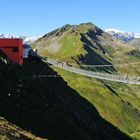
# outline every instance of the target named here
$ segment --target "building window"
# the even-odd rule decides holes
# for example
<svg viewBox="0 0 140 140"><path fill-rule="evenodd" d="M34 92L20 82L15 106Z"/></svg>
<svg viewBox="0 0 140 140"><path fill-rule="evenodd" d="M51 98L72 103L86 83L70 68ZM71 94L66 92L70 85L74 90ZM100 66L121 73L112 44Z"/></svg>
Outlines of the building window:
<svg viewBox="0 0 140 140"><path fill-rule="evenodd" d="M13 47L12 50L12 52L18 52L18 47Z"/></svg>

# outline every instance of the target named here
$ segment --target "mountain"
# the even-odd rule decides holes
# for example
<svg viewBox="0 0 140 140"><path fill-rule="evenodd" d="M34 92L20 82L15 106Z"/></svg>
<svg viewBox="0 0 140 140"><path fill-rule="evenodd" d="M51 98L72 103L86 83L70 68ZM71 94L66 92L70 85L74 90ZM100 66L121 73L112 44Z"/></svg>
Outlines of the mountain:
<svg viewBox="0 0 140 140"><path fill-rule="evenodd" d="M14 140L19 139L20 129L25 130L38 136L42 138L32 137L21 137L22 140L27 139L40 140L45 139L54 140L58 139L63 140L94 140L92 139L99 140L111 139L116 140L131 140L127 135L123 133L107 121L101 117L99 113L93 105L84 98L78 94L78 92L70 87L68 85L57 73L39 58L30 56L29 59L25 59L22 67L7 60L8 64L2 59L6 59L4 54L0 53L0 64L0 83L0 116L4 118L8 121L13 123L8 125L2 126L4 120L0 119L0 135L8 137L8 136L13 135L12 139ZM46 77L41 78L37 75L42 75L46 75ZM50 76L52 75L59 76L55 78ZM13 127L12 128L13 124L17 126ZM13 131L11 130L16 129Z"/></svg>
<svg viewBox="0 0 140 140"><path fill-rule="evenodd" d="M61 28L55 30L43 36L33 43L32 47L38 49L39 54L43 56L47 56L51 58L55 58L63 61L67 61L69 63L79 64L79 63L83 64L94 65L112 64L112 61L115 54L116 50L119 52L120 51L122 47L127 50L131 48L132 47L131 45L116 39L112 37L112 36L100 29L98 27L91 23L84 23L86 24L74 25L66 25Z"/></svg>
<svg viewBox="0 0 140 140"><path fill-rule="evenodd" d="M104 31L115 37L121 40L128 42L133 40L137 38L140 38L140 34L136 33L136 34L131 32L127 32L115 29L107 29Z"/></svg>
<svg viewBox="0 0 140 140"><path fill-rule="evenodd" d="M53 31L44 35L32 44L32 48L37 48L39 55L53 59L61 62L65 62L70 66L83 68L88 70L92 70L98 72L103 72L121 75L138 76L140 73L139 65L137 65L140 59L135 56L130 54L129 52L134 49L134 46L127 42L122 41L113 37L99 28L95 25L91 23L84 23L77 25L70 25L68 24ZM94 78L90 78L72 73L61 69L54 66L50 66L59 73L68 84L70 87L78 92L78 94L90 102L94 106L95 106L101 116L106 120L134 139L140 140L140 126L139 128L140 120L140 106L139 99L140 101L139 90L139 86L133 85L124 84L102 80L98 80ZM91 65L110 65L114 65L114 67L94 67Z"/></svg>

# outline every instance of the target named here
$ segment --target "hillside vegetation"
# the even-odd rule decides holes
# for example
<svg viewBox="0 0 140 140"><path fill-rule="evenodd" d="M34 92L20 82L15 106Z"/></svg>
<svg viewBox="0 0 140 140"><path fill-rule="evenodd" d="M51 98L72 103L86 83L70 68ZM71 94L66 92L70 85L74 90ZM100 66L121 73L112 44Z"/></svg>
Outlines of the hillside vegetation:
<svg viewBox="0 0 140 140"><path fill-rule="evenodd" d="M61 61L66 62L73 66L79 67L83 67L83 65L114 65L114 67L100 68L91 68L95 71L106 72L116 74L136 76L136 77L140 75L140 65L134 63L140 63L140 58L134 55L130 55L129 52L133 51L135 48L133 45L116 39L103 31L96 26L91 23L85 23L87 24L73 25L66 25L56 30L45 35L34 43L32 46L33 48L37 48L40 55ZM102 117L133 138L140 140L140 99L139 86L123 84L119 83L99 80L82 76L65 71L58 68L51 67L61 75L71 88L75 89L78 93L96 107ZM87 69L92 69L88 67L87 67Z"/></svg>
<svg viewBox="0 0 140 140"><path fill-rule="evenodd" d="M131 86L119 83L111 82L96 80L94 78L90 78L78 75L68 72L65 71L58 68L54 68L68 83L68 85L77 91L80 95L86 99L92 104L94 105L99 112L102 117L117 127L122 131L139 140L140 138L140 102L139 86Z"/></svg>

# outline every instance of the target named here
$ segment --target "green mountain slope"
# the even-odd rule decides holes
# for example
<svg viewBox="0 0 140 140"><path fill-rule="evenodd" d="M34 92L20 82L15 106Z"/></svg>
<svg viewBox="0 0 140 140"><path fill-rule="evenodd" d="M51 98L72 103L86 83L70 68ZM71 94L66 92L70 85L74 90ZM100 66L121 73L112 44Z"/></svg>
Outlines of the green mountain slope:
<svg viewBox="0 0 140 140"><path fill-rule="evenodd" d="M86 140L104 140L108 139L119 140L127 140L131 139L115 127L101 117L95 107L84 98L79 95L76 91L69 87L65 81L60 77L54 78L49 75L57 75L57 73L44 63L40 59L36 57L29 57L29 59L25 60L22 67L17 65L10 62L7 63L6 60L1 57L0 64L1 62L0 69L0 115L10 122L11 122L24 130L31 132L37 136L54 140L58 139L65 140ZM5 129L0 126L0 136L6 135L6 137L10 137L12 139L19 139L17 138L8 136L10 132L7 133ZM36 76L42 73L50 76L48 77L40 78ZM13 126L10 124L6 127L9 129ZM35 138L29 137L31 139L37 139ZM3 134L3 131L5 131L6 134ZM29 139L26 136L24 139ZM18 133L15 135L19 135L19 131Z"/></svg>
<svg viewBox="0 0 140 140"><path fill-rule="evenodd" d="M90 78L78 75L56 68L54 68L64 79L64 80L68 82L68 85L77 91L80 95L86 99L92 104L94 105L99 112L102 117L110 122L117 127L122 131L138 139L139 140L140 138L140 102L139 86L132 86L119 83L96 80L94 78Z"/></svg>
<svg viewBox="0 0 140 140"><path fill-rule="evenodd" d="M139 61L135 56L131 56L127 54L134 49L133 45L127 43L116 39L93 24L91 23L84 23L86 24L74 25L66 25L61 28L55 30L45 35L41 38L36 41L32 46L34 48L38 49L38 52L40 55L66 62L71 65L81 66L90 65L106 65L115 64L114 68L105 68L101 69L97 68L95 69L94 67L94 70L107 72L116 73L116 71L120 74L125 74L126 71L129 75L134 75L132 74L139 75L139 71L135 71L134 68L140 69L137 65L122 65L124 64L128 64L130 63ZM129 66L132 67L132 71L127 71L127 70ZM117 64L122 64L121 66Z"/></svg>
<svg viewBox="0 0 140 140"><path fill-rule="evenodd" d="M136 76L140 75L140 66L132 63L140 62L140 58L133 55L129 55L129 52L135 48L130 44L126 43L116 39L111 36L91 23L75 25L67 25L54 31L47 34L35 42L32 47L37 48L40 55L61 61L66 62L74 66L92 65L96 65L113 64L115 68L92 69L95 71L118 73L118 74ZM94 105L99 112L102 117L117 127L122 131L130 135L135 139L140 139L140 102L139 86L129 85L112 82L97 80L93 78L89 78L71 73L54 67L51 67L61 75L71 88L75 89L80 95L86 99L93 105Z"/></svg>

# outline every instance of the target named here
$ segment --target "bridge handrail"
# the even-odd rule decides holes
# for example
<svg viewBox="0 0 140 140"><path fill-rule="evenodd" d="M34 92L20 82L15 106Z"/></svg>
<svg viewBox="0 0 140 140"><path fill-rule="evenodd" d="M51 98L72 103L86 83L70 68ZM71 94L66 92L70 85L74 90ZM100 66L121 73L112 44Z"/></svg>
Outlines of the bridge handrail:
<svg viewBox="0 0 140 140"><path fill-rule="evenodd" d="M99 79L114 81L119 82L131 84L136 84L140 85L140 81L137 80L137 78L130 77L126 78L127 77L119 75L115 75L104 73L90 71L83 69L77 68L70 66L69 67L66 63L62 63L58 61L47 58L45 61L48 63L49 63L65 70L79 74L87 76L92 77Z"/></svg>

